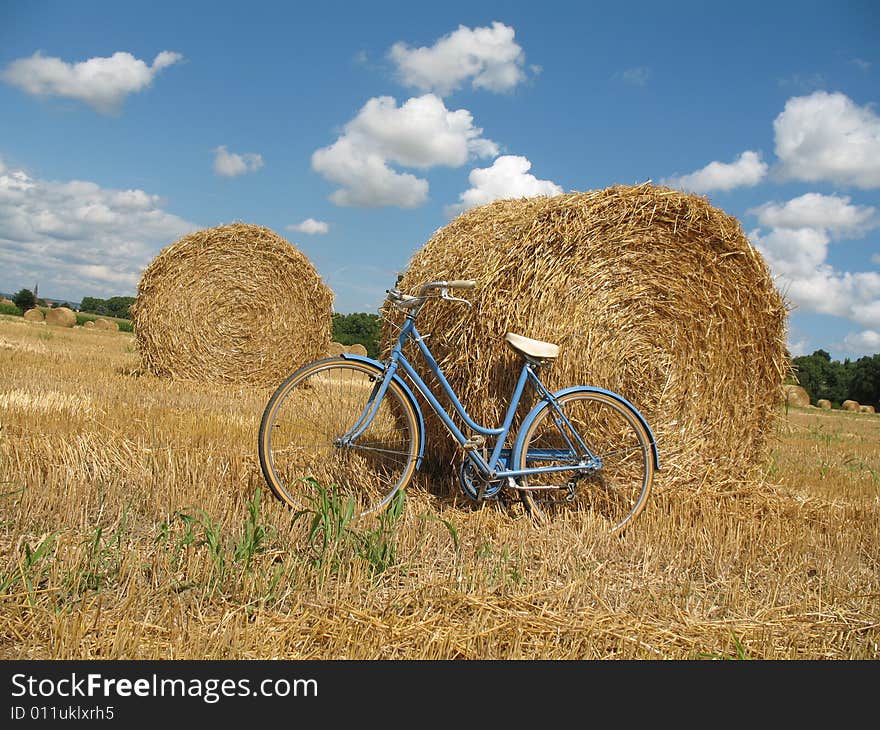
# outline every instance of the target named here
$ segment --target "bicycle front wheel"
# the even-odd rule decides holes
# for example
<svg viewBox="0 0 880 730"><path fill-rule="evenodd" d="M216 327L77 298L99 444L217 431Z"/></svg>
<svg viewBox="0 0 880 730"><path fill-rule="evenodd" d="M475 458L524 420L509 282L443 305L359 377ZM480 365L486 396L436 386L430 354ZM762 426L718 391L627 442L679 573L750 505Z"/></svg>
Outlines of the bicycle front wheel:
<svg viewBox="0 0 880 730"><path fill-rule="evenodd" d="M420 434L417 415L407 393L392 380L380 402L376 395L385 373L373 364L331 358L306 365L291 376L278 388L265 408L259 432L259 455L262 472L274 495L295 509L307 509L314 504L318 486L353 505L354 514L362 515L383 510L398 491L406 486L416 467Z"/></svg>
<svg viewBox="0 0 880 730"><path fill-rule="evenodd" d="M557 401L571 427L567 426L549 402L527 425L517 468L572 466L571 470L542 473L519 478L521 487L543 487L539 489L521 489L520 493L528 510L534 514L569 509L582 513L612 534L619 534L642 512L650 494L654 471L650 435L638 417L627 404L601 392L579 390L560 396Z"/></svg>

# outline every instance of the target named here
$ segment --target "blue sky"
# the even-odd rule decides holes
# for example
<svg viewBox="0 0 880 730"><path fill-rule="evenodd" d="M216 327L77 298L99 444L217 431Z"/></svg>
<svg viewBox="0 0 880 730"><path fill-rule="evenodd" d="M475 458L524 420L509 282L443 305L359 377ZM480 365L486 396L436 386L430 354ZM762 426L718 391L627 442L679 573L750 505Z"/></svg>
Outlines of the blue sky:
<svg viewBox="0 0 880 730"><path fill-rule="evenodd" d="M789 342L793 355L824 348L838 359L880 352L880 3L870 2L579 2L310 3L288 2L64 2L0 0L0 292L38 285L42 296L78 301L85 296L134 295L140 274L161 249L189 231L237 221L269 226L305 252L334 291L339 312L374 311L413 253L458 211L496 198L595 189L650 180L698 193L737 218L766 259L792 306Z"/></svg>

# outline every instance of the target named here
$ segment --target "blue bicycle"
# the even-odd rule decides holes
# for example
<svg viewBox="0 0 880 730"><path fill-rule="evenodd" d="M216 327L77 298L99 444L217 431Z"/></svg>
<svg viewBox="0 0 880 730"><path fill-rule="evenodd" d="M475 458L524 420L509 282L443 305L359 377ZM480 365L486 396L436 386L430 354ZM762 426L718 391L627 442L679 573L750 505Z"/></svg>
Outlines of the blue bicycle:
<svg viewBox="0 0 880 730"><path fill-rule="evenodd" d="M646 420L630 402L612 391L581 385L550 392L537 374L559 355L559 346L507 332L506 343L523 358L522 368L501 426L488 428L475 422L457 397L417 329L415 319L431 298L471 305L448 292L474 288L474 281L436 281L423 284L413 296L390 288L386 302L406 314L390 356L385 363L351 354L315 361L300 368L280 385L266 405L260 426L258 450L263 475L275 496L297 510L308 506L315 483L336 488L346 499L351 498L358 515L380 511L407 485L424 458L426 425L415 393L431 406L465 454L458 474L462 490L472 501L518 497L530 513L542 519L547 509L572 508L599 520L612 533L620 533L642 512L650 494L654 472L661 467L655 438ZM464 426L460 428L402 351L409 342L414 342ZM522 421L510 446L512 425L527 384L535 391L537 402Z"/></svg>

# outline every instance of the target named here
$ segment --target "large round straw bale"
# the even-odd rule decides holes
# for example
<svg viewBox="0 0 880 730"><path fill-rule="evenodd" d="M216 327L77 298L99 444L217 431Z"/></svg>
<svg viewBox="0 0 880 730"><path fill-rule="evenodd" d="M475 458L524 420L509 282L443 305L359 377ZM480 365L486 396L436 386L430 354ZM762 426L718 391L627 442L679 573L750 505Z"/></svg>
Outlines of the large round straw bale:
<svg viewBox="0 0 880 730"><path fill-rule="evenodd" d="M66 307L49 308L46 312L45 317L46 323L51 326L70 328L74 327L76 323L76 314L70 309Z"/></svg>
<svg viewBox="0 0 880 730"><path fill-rule="evenodd" d="M830 400L826 399L819 399L817 402L817 407L821 409L831 409L832 407Z"/></svg>
<svg viewBox="0 0 880 730"><path fill-rule="evenodd" d="M412 294L420 283L436 280L474 279L477 289L456 293L473 301L473 309L432 299L423 309L417 323L422 333L431 333L430 348L471 415L485 427L501 424L522 361L503 342L506 331L559 344L561 356L539 376L553 389L584 383L616 391L633 403L651 424L658 444L662 468L657 485L730 487L739 485L764 456L765 437L778 405L783 379L790 373L785 340L786 307L761 256L748 240L738 221L699 197L646 183L542 198L501 200L467 211L436 232L412 258L398 288ZM429 418L429 450L441 448L442 469L461 458L441 423ZM385 322L382 348L387 353L395 327ZM434 382L423 365L420 372Z"/></svg>
<svg viewBox="0 0 880 730"><path fill-rule="evenodd" d="M193 232L165 248L144 271L131 312L136 341L145 369L157 375L186 380L192 379L272 386L305 363L323 356L329 346L333 295L304 253L266 227L236 223Z"/></svg>
<svg viewBox="0 0 880 730"><path fill-rule="evenodd" d="M867 413L875 413L875 409L873 405L860 405L860 409L859 407L860 412Z"/></svg>
<svg viewBox="0 0 880 730"><path fill-rule="evenodd" d="M331 341L327 351L327 355L331 357L336 357L346 352L345 345L335 341Z"/></svg>
<svg viewBox="0 0 880 730"><path fill-rule="evenodd" d="M43 311L37 308L33 308L25 312L23 316L26 320L33 322L45 322L45 317Z"/></svg>
<svg viewBox="0 0 880 730"><path fill-rule="evenodd" d="M810 405L810 398L809 393L801 386L789 384L784 386L785 399L785 403L790 406L798 406L802 407Z"/></svg>
<svg viewBox="0 0 880 730"><path fill-rule="evenodd" d="M347 353L356 355L365 356L367 355L367 350L365 346L359 343L355 343L345 348Z"/></svg>
<svg viewBox="0 0 880 730"><path fill-rule="evenodd" d="M856 401L849 399L848 400L844 400L840 407L844 410L854 412L860 412L860 404Z"/></svg>
<svg viewBox="0 0 880 730"><path fill-rule="evenodd" d="M96 329L104 330L109 331L118 331L119 327L118 323L114 320L109 319L105 318L98 318L94 321L94 325Z"/></svg>

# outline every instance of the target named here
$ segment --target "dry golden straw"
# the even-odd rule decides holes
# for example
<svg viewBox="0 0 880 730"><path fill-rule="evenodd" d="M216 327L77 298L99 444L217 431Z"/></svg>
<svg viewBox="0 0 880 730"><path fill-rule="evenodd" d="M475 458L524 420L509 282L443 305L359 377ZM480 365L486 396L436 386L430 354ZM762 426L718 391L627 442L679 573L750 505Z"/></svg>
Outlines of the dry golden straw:
<svg viewBox="0 0 880 730"><path fill-rule="evenodd" d="M365 346L356 342L355 344L346 347L345 349L346 353L351 354L363 356L367 356L367 351Z"/></svg>
<svg viewBox="0 0 880 730"><path fill-rule="evenodd" d="M306 256L268 228L239 222L194 232L164 249L143 272L131 315L139 352L145 369L155 374L183 380L204 379L212 381L264 385L274 385L303 364L323 356L329 346L333 295Z"/></svg>
<svg viewBox="0 0 880 730"><path fill-rule="evenodd" d="M508 331L561 345L560 358L541 376L552 389L585 383L621 393L645 415L657 438L662 466L657 485L734 489L758 462L789 366L785 343L786 307L771 278L767 264L746 237L738 221L699 197L646 183L542 198L500 200L466 212L439 230L414 255L399 287L407 293L429 280L474 279L478 288L464 294L475 307L432 301L420 313L419 331L431 334L430 347L471 415L486 426L500 425L522 361L503 342ZM460 460L452 441L436 419L428 418L431 448L446 462ZM383 347L386 351L399 319L384 323Z"/></svg>
<svg viewBox="0 0 880 730"><path fill-rule="evenodd" d="M788 405L805 407L810 405L810 397L808 392L803 387L796 385L785 385L785 401Z"/></svg>
<svg viewBox="0 0 880 730"><path fill-rule="evenodd" d="M831 409L832 407L830 400L824 399L819 399L817 402L817 406L821 409Z"/></svg>
<svg viewBox="0 0 880 730"><path fill-rule="evenodd" d="M329 343L329 347L327 351L327 355L331 357L335 357L340 355L347 351L344 345L335 341Z"/></svg>
<svg viewBox="0 0 880 730"><path fill-rule="evenodd" d="M46 323L51 326L70 328L74 327L76 323L76 314L70 309L66 307L49 308L46 312L45 317Z"/></svg>
<svg viewBox="0 0 880 730"><path fill-rule="evenodd" d="M119 331L119 326L116 321L104 318L97 318L94 322L94 327L97 329L109 331Z"/></svg>
<svg viewBox="0 0 880 730"><path fill-rule="evenodd" d="M25 312L23 316L25 320L33 322L44 322L45 318L41 309L34 308Z"/></svg>
<svg viewBox="0 0 880 730"><path fill-rule="evenodd" d="M856 401L849 399L844 401L841 405L842 409L847 411L860 412L860 404Z"/></svg>
<svg viewBox="0 0 880 730"><path fill-rule="evenodd" d="M86 320L83 324L83 328L93 329L97 327L96 326L95 321L91 320Z"/></svg>
<svg viewBox="0 0 880 730"><path fill-rule="evenodd" d="M870 405L860 405L859 410L864 413L875 413L875 409L874 406Z"/></svg>

